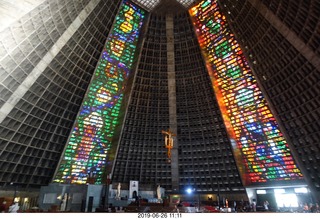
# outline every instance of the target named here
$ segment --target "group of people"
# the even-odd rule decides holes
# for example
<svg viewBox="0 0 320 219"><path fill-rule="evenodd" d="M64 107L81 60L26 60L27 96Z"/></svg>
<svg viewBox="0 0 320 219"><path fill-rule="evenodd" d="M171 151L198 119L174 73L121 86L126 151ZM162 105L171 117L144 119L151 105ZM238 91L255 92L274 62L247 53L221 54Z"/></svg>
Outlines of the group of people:
<svg viewBox="0 0 320 219"><path fill-rule="evenodd" d="M320 208L318 203L312 204L314 203L310 203L309 206L306 202L303 206L303 212L307 213L311 212L309 213L320 213Z"/></svg>

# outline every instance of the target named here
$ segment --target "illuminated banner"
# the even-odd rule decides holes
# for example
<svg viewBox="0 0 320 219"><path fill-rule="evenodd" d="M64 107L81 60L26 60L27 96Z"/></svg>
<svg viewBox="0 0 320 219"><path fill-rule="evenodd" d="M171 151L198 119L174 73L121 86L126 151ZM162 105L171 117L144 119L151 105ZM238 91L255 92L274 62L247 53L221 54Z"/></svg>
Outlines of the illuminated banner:
<svg viewBox="0 0 320 219"><path fill-rule="evenodd" d="M205 0L188 10L191 16L195 27L199 43L206 61L206 63L224 120L233 148L236 161L245 186L254 183L265 183L270 182L302 179L302 175L294 161L287 143L279 129L277 122L272 114L264 97L260 90L240 47L235 38L228 28L225 17L219 10L216 0Z"/></svg>
<svg viewBox="0 0 320 219"><path fill-rule="evenodd" d="M106 44L101 56L94 75L85 97L74 127L61 162L53 182L86 184L89 176L91 184L93 177L94 183L99 184L104 183L102 178L114 133L115 128L119 121L119 112L122 101L125 84L132 65L139 34L145 14L145 12L128 1L124 1L115 20L114 25L107 39Z"/></svg>

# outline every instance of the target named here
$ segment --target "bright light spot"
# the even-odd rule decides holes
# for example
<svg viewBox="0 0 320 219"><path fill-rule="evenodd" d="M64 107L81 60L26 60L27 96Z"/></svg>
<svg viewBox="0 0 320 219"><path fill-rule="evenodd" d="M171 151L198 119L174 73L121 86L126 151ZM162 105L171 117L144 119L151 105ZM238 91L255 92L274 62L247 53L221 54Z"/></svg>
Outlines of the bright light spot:
<svg viewBox="0 0 320 219"><path fill-rule="evenodd" d="M193 193L192 192L192 189L190 188L189 188L185 191L189 194Z"/></svg>
<svg viewBox="0 0 320 219"><path fill-rule="evenodd" d="M294 189L295 193L308 193L308 192L307 188L303 188L305 187L301 188L296 188Z"/></svg>
<svg viewBox="0 0 320 219"><path fill-rule="evenodd" d="M266 190L257 190L257 194L266 194Z"/></svg>
<svg viewBox="0 0 320 219"><path fill-rule="evenodd" d="M277 194L281 194L285 193L285 189L274 189L274 193Z"/></svg>
<svg viewBox="0 0 320 219"><path fill-rule="evenodd" d="M297 196L294 194L275 194L275 196L278 207L298 207L298 203Z"/></svg>

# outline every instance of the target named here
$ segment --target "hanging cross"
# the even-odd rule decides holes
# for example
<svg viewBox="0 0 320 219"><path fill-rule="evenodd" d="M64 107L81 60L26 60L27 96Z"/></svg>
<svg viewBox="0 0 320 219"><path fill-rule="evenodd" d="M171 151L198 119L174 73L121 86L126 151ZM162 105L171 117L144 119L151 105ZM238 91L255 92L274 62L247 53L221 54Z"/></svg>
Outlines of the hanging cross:
<svg viewBox="0 0 320 219"><path fill-rule="evenodd" d="M170 161L171 157L171 149L172 149L174 145L173 144L173 136L177 136L172 132L171 132L169 128L168 131L162 130L162 133L165 134L165 146L168 150L168 158Z"/></svg>

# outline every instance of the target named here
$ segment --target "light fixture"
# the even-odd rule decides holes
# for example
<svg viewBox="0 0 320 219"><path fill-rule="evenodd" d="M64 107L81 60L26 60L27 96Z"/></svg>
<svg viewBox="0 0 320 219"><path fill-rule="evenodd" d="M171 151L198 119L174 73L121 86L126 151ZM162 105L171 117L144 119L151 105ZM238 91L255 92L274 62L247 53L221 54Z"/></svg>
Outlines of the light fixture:
<svg viewBox="0 0 320 219"><path fill-rule="evenodd" d="M193 193L193 189L191 188L187 188L186 190L187 194L192 194Z"/></svg>
<svg viewBox="0 0 320 219"><path fill-rule="evenodd" d="M274 193L277 194L284 194L285 193L285 189L274 189Z"/></svg>
<svg viewBox="0 0 320 219"><path fill-rule="evenodd" d="M308 193L308 189L304 187L300 188L294 188L295 193Z"/></svg>
<svg viewBox="0 0 320 219"><path fill-rule="evenodd" d="M257 190L257 194L266 194L266 190Z"/></svg>

